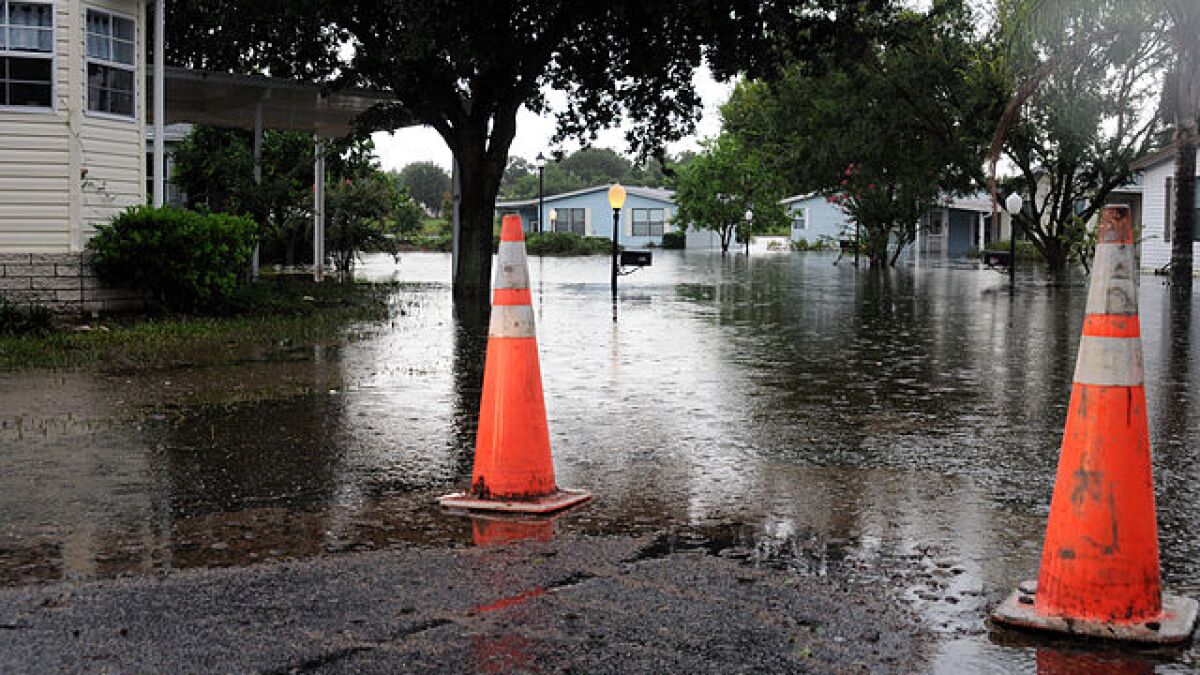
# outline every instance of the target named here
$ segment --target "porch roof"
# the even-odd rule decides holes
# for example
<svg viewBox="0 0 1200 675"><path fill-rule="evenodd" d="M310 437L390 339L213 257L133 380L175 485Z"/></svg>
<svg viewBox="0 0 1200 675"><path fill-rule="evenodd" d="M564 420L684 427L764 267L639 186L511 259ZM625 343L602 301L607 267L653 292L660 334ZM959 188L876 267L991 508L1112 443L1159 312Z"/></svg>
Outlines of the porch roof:
<svg viewBox="0 0 1200 675"><path fill-rule="evenodd" d="M319 86L308 83L256 75L239 75L167 66L165 70L165 122L169 124L183 122L254 130L257 108L261 103L263 128L307 132L327 138L341 137L350 133L357 117L375 105L390 100L392 96L364 90L325 91ZM147 106L148 123L153 121L153 106Z"/></svg>

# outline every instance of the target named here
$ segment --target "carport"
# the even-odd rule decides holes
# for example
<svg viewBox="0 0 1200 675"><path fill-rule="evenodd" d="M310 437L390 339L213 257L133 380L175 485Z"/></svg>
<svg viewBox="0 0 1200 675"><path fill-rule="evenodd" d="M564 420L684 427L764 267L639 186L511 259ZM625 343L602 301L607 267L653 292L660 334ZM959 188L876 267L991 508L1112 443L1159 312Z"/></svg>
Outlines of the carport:
<svg viewBox="0 0 1200 675"><path fill-rule="evenodd" d="M154 103L147 112L148 121L153 122L154 134L152 178L154 206L160 206L164 203L165 169L164 125L174 123L187 123L244 129L253 131L254 179L261 182L261 156L264 129L306 132L313 135L315 177L313 211L314 241L314 275L318 280L324 275L325 242L324 184L325 180L325 145L327 140L345 136L352 132L355 120L364 112L390 98L379 93L360 90L327 91L314 84L254 75L238 75L156 65L152 72ZM156 64L164 63L163 26L163 1L158 0L154 51ZM253 261L253 274L258 274L258 250L256 246Z"/></svg>

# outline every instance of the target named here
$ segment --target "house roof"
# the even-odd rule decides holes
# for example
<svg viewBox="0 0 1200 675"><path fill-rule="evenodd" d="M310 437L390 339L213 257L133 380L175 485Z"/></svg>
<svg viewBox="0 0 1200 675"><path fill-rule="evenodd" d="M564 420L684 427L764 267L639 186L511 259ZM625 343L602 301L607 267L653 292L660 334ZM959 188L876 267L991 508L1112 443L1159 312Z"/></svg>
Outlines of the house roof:
<svg viewBox="0 0 1200 675"><path fill-rule="evenodd" d="M165 69L166 124L183 122L249 129L254 129L257 108L261 103L264 128L308 132L331 138L345 136L350 132L357 117L377 104L388 101L390 97L380 93L363 90L327 91L315 84L255 75L237 75L170 66ZM153 117L153 105L146 110L150 122Z"/></svg>
<svg viewBox="0 0 1200 675"><path fill-rule="evenodd" d="M1135 160L1130 164L1130 168L1137 171L1143 170L1169 160L1173 158L1174 149L1171 145L1166 147Z"/></svg>
<svg viewBox="0 0 1200 675"><path fill-rule="evenodd" d="M948 205L950 208L985 213L992 213L991 198L985 193L977 193L977 194L953 198ZM818 192L811 192L788 197L780 200L781 204L788 205L814 199L824 199Z"/></svg>
<svg viewBox="0 0 1200 675"><path fill-rule="evenodd" d="M785 205L808 200L819 196L817 192L811 192L809 193L799 194L779 200L779 203Z"/></svg>
<svg viewBox="0 0 1200 675"><path fill-rule="evenodd" d="M625 186L627 194L673 204L674 200L674 191L663 188L636 186ZM599 191L607 191L611 186L606 184L550 195L545 195L543 199L547 203L581 195L593 193ZM530 199L501 201L496 201L495 208L505 208L510 209L537 205L539 200L535 197Z"/></svg>
<svg viewBox="0 0 1200 675"><path fill-rule="evenodd" d="M993 209L993 203L990 195L986 193L978 193L971 195L952 198L949 204L949 208L961 210L972 211L980 213L992 213Z"/></svg>

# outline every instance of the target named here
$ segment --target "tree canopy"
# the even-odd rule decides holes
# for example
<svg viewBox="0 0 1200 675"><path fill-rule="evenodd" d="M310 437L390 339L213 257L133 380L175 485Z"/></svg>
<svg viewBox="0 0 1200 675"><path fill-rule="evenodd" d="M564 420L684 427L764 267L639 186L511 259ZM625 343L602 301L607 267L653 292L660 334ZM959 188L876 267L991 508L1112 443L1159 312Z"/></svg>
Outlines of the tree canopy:
<svg viewBox="0 0 1200 675"><path fill-rule="evenodd" d="M420 161L407 164L394 176L397 183L403 189L416 201L422 205L434 216L440 216L443 204L452 187L451 176L439 165L430 161Z"/></svg>
<svg viewBox="0 0 1200 675"><path fill-rule="evenodd" d="M676 198L679 208L674 220L695 228L712 230L719 235L723 252L728 250L735 235L744 242L753 232L763 232L787 226L787 215L780 202L784 195L783 183L756 149L746 145L736 136L723 134L705 144L703 152L680 170L676 179Z"/></svg>
<svg viewBox="0 0 1200 675"><path fill-rule="evenodd" d="M1004 99L976 42L974 17L965 3L954 0L938 0L928 12L902 11L893 17L890 31L881 35L856 57L826 60L819 69L808 63L794 64L771 78L742 82L722 111L725 129L745 146L760 148L762 157L796 193L817 192L837 201L851 219L859 223L873 266L893 263L903 247L913 241L920 215L947 196L972 191L981 184L984 151Z"/></svg>
<svg viewBox="0 0 1200 675"><path fill-rule="evenodd" d="M1004 0L998 3L999 38L995 63L1012 98L992 147L993 157L1000 151L1018 171L1007 187L1026 195L1026 207L1015 219L1052 269L1063 269L1073 254L1082 255L1088 248L1085 224L1104 206L1113 191L1133 179L1131 163L1160 144L1161 121L1152 106L1158 97L1167 60L1165 15L1147 11L1146 3L1121 0L1032 4L1023 0Z"/></svg>

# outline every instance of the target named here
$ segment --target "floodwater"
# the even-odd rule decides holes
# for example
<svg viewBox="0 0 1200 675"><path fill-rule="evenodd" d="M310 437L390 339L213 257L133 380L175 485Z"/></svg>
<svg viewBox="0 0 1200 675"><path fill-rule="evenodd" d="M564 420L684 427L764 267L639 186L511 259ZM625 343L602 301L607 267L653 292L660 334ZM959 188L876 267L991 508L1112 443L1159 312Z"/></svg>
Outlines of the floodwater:
<svg viewBox="0 0 1200 675"><path fill-rule="evenodd" d="M1086 279L1063 283L1026 272L1010 295L1006 276L971 266L935 266L870 274L822 255L756 252L754 256L655 251L654 266L620 279L619 321L613 322L606 258L533 258L530 265L546 398L559 484L593 490L595 501L556 519L553 531L595 535L660 533L663 550L694 548L808 575L828 575L885 588L926 623L935 636L934 672L1194 672L1200 650L1104 651L987 630L986 611L1036 570L1084 310ZM389 322L353 326L345 345L285 345L232 366L93 373L0 374L0 585L93 579L410 545L473 546L480 526L432 505L435 497L469 482L486 329L453 320L445 254L405 254L399 264L372 258L360 275L401 281ZM1196 387L1200 372L1200 311L1193 300L1173 300L1158 278L1143 276L1141 311L1165 584L1174 592L1200 597L1200 451Z"/></svg>

